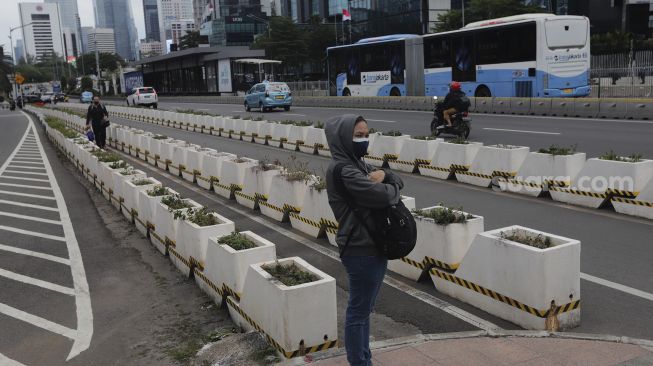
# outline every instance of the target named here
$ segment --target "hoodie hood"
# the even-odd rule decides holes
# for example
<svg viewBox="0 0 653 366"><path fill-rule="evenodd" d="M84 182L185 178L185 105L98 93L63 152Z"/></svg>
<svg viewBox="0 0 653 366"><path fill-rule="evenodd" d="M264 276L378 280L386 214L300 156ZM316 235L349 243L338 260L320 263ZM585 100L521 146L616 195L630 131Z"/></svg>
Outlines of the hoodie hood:
<svg viewBox="0 0 653 366"><path fill-rule="evenodd" d="M365 170L365 165L361 160L356 158L354 154L353 141L353 136L355 123L359 116L351 114L346 114L340 116L334 117L326 121L325 126L325 134L333 160L337 162L351 162L363 170Z"/></svg>

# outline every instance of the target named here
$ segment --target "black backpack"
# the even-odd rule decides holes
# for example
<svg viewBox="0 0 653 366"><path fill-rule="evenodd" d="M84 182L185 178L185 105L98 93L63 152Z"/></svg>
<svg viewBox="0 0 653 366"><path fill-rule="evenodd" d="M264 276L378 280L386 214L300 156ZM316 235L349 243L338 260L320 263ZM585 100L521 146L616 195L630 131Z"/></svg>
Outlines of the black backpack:
<svg viewBox="0 0 653 366"><path fill-rule="evenodd" d="M371 237L381 255L390 260L399 259L408 255L415 248L417 236L416 224L413 216L402 201L382 209L369 209L370 214L365 218L362 213L367 210L362 209L354 204L354 200L347 190L342 179L342 171L343 167L351 164L345 163L339 163L334 167L333 174L335 187L338 193L345 198L353 213ZM346 243L340 250L340 256L342 257L349 243L353 230L348 235Z"/></svg>

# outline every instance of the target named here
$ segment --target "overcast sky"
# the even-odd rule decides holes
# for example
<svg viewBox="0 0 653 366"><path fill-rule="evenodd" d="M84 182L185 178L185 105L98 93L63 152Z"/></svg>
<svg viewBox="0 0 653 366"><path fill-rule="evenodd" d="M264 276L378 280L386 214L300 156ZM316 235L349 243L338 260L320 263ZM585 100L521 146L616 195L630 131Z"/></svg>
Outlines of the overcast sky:
<svg viewBox="0 0 653 366"><path fill-rule="evenodd" d="M37 0L0 0L2 7L2 11L0 11L0 45L5 45L5 54L12 54L8 48L9 44L9 28L20 26L18 3L25 2L44 2ZM93 0L77 0L80 14L81 26L95 26L94 21ZM142 5L142 0L129 0L140 39L145 38L143 10ZM14 38L14 46L17 38L22 38L20 30L16 30L12 34Z"/></svg>

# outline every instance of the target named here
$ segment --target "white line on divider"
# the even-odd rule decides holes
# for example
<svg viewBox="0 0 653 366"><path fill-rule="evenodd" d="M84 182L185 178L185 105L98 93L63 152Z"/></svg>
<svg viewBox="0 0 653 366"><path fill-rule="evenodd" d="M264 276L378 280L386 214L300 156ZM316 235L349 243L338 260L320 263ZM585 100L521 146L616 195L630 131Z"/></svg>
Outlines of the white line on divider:
<svg viewBox="0 0 653 366"><path fill-rule="evenodd" d="M25 157L17 157L16 160L36 160L40 161L42 160L41 158ZM18 155L17 153L16 155Z"/></svg>
<svg viewBox="0 0 653 366"><path fill-rule="evenodd" d="M653 301L653 294L649 293L627 286L617 283L600 278L585 273L581 273L580 277L585 280L608 287L634 296L642 298L646 300Z"/></svg>
<svg viewBox="0 0 653 366"><path fill-rule="evenodd" d="M5 173L15 173L31 175L35 175L48 176L48 174L46 173L33 172L29 172L10 170L5 170Z"/></svg>
<svg viewBox="0 0 653 366"><path fill-rule="evenodd" d="M18 168L22 169L39 170L45 170L45 168L39 167L26 166L18 165L12 163L7 166L10 168Z"/></svg>
<svg viewBox="0 0 653 366"><path fill-rule="evenodd" d="M301 116L305 117L306 116L305 114L301 114L287 113L282 113L282 115L289 116Z"/></svg>
<svg viewBox="0 0 653 366"><path fill-rule="evenodd" d="M9 358L1 354L0 355L0 365L7 366L27 366L23 364Z"/></svg>
<svg viewBox="0 0 653 366"><path fill-rule="evenodd" d="M26 197L44 199L51 200L55 200L55 197L49 196L40 195L23 193L11 191L8 191L0 190L0 194L6 194L10 195Z"/></svg>
<svg viewBox="0 0 653 366"><path fill-rule="evenodd" d="M505 129L495 128L483 128L483 130L498 131L512 132L521 133L541 134L550 135L561 135L561 133L553 132L534 131L522 130Z"/></svg>
<svg viewBox="0 0 653 366"><path fill-rule="evenodd" d="M16 218L33 221L41 222L50 224L54 224L61 225L61 221L57 220L46 219L38 217L25 215L17 214L9 212L0 211L0 216L3 216Z"/></svg>
<svg viewBox="0 0 653 366"><path fill-rule="evenodd" d="M74 295L74 289L56 284L38 279L31 277L19 274L2 269L0 269L0 277L4 277L12 280L36 286L64 294L72 296Z"/></svg>
<svg viewBox="0 0 653 366"><path fill-rule="evenodd" d="M391 123L396 123L397 121L388 120L372 119L366 119L366 121L373 122Z"/></svg>
<svg viewBox="0 0 653 366"><path fill-rule="evenodd" d="M0 230L8 231L20 234L38 237L46 239L64 242L67 240L63 237L47 234L42 233L13 227L4 225L0 225Z"/></svg>
<svg viewBox="0 0 653 366"><path fill-rule="evenodd" d="M421 291L409 285L403 283L390 277L386 276L383 282L388 285L448 314L484 330L499 330L503 329L492 323L454 306L427 293ZM296 234L277 225L271 225L270 222L262 218L254 216L249 212L232 206L225 205L221 206L233 211L269 228L316 251L339 262L339 254L334 250L329 249L312 241L306 239ZM161 175L215 202L217 197L208 194L203 190L177 177L161 174ZM145 169L155 172L160 173L149 165L145 164L138 160L128 157L134 165L139 164Z"/></svg>
<svg viewBox="0 0 653 366"><path fill-rule="evenodd" d="M0 183L1 186L16 187L24 188L29 189L51 190L53 190L49 187L36 186L20 184L4 183Z"/></svg>
<svg viewBox="0 0 653 366"><path fill-rule="evenodd" d="M32 204L16 201L6 200L0 199L0 204L6 204L23 207L43 210L56 212L60 211L57 209L59 208L40 205Z"/></svg>
<svg viewBox="0 0 653 366"><path fill-rule="evenodd" d="M0 244L0 250L7 252L10 252L18 254L30 256L55 262L67 265L70 265L70 260L56 256L38 252L24 249L2 244Z"/></svg>
<svg viewBox="0 0 653 366"><path fill-rule="evenodd" d="M64 326L32 314L25 312L2 303L0 303L0 313L7 315L14 318L28 323L51 332L56 333L71 339L75 339L77 331Z"/></svg>
<svg viewBox="0 0 653 366"><path fill-rule="evenodd" d="M44 182L49 182L49 180L47 179L45 179L30 178L11 176L1 175L0 178L6 179L23 180L27 181Z"/></svg>
<svg viewBox="0 0 653 366"><path fill-rule="evenodd" d="M25 164L38 165L42 166L44 165L40 162L36 162L20 161L21 164ZM14 159L11 161L11 165L12 164L16 163L19 159Z"/></svg>

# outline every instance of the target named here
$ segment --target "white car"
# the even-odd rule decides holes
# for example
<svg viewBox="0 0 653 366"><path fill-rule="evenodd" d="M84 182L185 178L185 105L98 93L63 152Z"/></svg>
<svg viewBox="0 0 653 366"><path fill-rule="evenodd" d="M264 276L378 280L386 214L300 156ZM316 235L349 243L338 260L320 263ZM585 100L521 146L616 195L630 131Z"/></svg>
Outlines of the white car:
<svg viewBox="0 0 653 366"><path fill-rule="evenodd" d="M54 93L48 92L41 95L40 100L45 103L52 103L55 96Z"/></svg>
<svg viewBox="0 0 653 366"><path fill-rule="evenodd" d="M127 105L130 106L138 106L136 105L151 107L155 109L158 107L158 96L155 89L151 87L138 87L131 90L127 97Z"/></svg>

